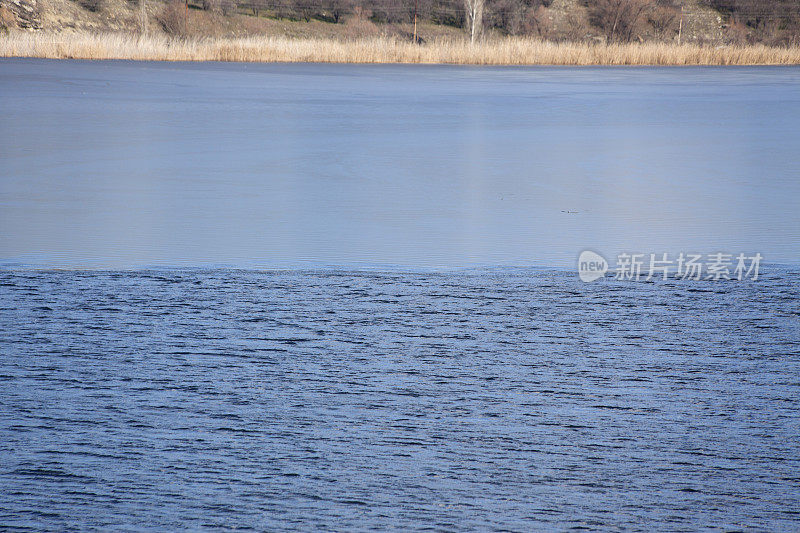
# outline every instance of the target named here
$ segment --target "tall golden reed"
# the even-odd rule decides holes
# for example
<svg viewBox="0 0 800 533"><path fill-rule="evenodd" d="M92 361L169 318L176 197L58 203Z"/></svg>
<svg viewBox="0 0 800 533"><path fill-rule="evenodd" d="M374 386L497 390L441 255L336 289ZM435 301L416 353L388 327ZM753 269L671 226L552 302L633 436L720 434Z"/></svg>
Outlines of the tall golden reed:
<svg viewBox="0 0 800 533"><path fill-rule="evenodd" d="M432 63L489 65L800 65L800 47L734 46L705 46L689 44L680 45L661 43L627 44L600 44L554 43L513 37L490 40L472 45L466 40L441 40L419 45L393 38L371 38L346 41L316 38L300 39L276 36L223 39L178 39L155 35L142 37L128 34L84 34L14 32L0 37L0 57L18 57L187 61L290 62L373 63Z"/></svg>

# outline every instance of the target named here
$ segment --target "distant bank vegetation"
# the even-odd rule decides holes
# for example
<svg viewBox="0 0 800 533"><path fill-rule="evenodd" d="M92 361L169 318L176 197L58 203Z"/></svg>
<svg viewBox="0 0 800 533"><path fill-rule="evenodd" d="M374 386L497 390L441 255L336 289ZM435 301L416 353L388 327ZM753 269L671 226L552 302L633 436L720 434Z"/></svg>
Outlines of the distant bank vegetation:
<svg viewBox="0 0 800 533"><path fill-rule="evenodd" d="M546 40L580 42L596 40L607 42L676 41L681 37L689 37L696 41L719 40L734 44L757 43L773 45L800 45L800 0L202 0L202 8L227 13L247 10L255 14L264 13L272 17L309 21L315 19L338 23L349 17L366 19L377 24L392 24L413 23L416 14L417 19L435 24L463 28L469 33L488 33L534 37ZM692 35L679 35L688 29ZM717 33L711 25L723 31Z"/></svg>
<svg viewBox="0 0 800 533"><path fill-rule="evenodd" d="M0 56L100 59L353 62L360 63L438 63L504 65L529 64L577 65L715 65L800 64L800 0L188 0L0 0Z"/></svg>
<svg viewBox="0 0 800 533"><path fill-rule="evenodd" d="M759 44L751 45L710 46L694 44L644 43L557 43L522 37L487 38L475 43L463 38L452 40L445 39L418 44L395 37L380 37L350 40L276 37L219 38L177 38L161 35L47 33L14 32L0 39L0 56L87 59L114 59L192 61L390 63L431 63L495 65L707 65L800 64L800 47L771 47Z"/></svg>
<svg viewBox="0 0 800 533"><path fill-rule="evenodd" d="M20 0L0 0L0 28L18 27L56 31L67 29L78 31L138 31L184 37L234 37L284 34L289 36L346 38L412 37L416 20L421 41L458 33L474 40L504 36L531 38L550 42L597 43L661 42L724 45L764 44L770 46L800 46L800 0L187 0ZM49 8L50 16L39 16Z"/></svg>

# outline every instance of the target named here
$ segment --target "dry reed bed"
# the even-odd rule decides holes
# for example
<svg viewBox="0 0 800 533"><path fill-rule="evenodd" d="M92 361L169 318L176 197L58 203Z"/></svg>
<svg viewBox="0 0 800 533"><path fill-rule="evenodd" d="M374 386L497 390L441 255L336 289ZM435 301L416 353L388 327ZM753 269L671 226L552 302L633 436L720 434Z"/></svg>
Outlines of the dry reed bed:
<svg viewBox="0 0 800 533"><path fill-rule="evenodd" d="M144 37L126 34L20 33L0 36L0 57L19 57L188 61L304 62L363 63L433 63L491 65L793 65L800 64L800 48L778 48L759 45L714 47L687 44L681 45L658 43L604 45L600 44L553 43L521 38L509 38L490 40L473 45L466 41L446 40L419 45L392 38L375 38L346 41L326 39L296 39L272 36L230 39L178 39L155 35Z"/></svg>

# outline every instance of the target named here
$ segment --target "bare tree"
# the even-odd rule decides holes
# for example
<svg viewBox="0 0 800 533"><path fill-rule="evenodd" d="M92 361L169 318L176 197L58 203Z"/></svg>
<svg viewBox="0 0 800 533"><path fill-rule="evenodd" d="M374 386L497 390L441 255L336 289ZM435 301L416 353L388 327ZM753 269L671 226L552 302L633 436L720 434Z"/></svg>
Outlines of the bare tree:
<svg viewBox="0 0 800 533"><path fill-rule="evenodd" d="M601 29L605 34L607 42L620 41L628 42L632 40L635 33L639 30L646 15L654 6L654 0L595 0L590 6L590 14L592 23Z"/></svg>
<svg viewBox="0 0 800 533"><path fill-rule="evenodd" d="M665 3L660 3L653 8L648 17L649 22L656 36L660 39L665 40L669 40L673 39L679 28L679 23L681 15L680 7Z"/></svg>
<svg viewBox="0 0 800 533"><path fill-rule="evenodd" d="M350 12L353 8L353 4L352 0L326 0L328 1L323 3L323 7L330 12L331 17L334 23L339 23L344 15Z"/></svg>
<svg viewBox="0 0 800 533"><path fill-rule="evenodd" d="M745 33L754 39L774 45L790 44L800 42L800 5L797 0L708 0L711 6L724 14L731 25L741 25L739 32Z"/></svg>
<svg viewBox="0 0 800 533"><path fill-rule="evenodd" d="M471 42L474 43L476 38L480 35L482 28L484 8L485 0L464 0L467 30L469 30Z"/></svg>
<svg viewBox="0 0 800 533"><path fill-rule="evenodd" d="M292 0L291 6L296 16L298 16L306 22L310 22L311 19L319 15L320 11L320 2L317 0Z"/></svg>

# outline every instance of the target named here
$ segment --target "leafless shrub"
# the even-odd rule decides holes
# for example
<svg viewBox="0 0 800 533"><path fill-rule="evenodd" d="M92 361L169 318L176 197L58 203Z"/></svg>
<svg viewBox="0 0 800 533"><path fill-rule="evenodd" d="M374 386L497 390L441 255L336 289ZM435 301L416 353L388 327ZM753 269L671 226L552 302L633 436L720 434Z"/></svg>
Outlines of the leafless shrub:
<svg viewBox="0 0 800 533"><path fill-rule="evenodd" d="M648 21L656 37L661 40L670 40L676 33L678 29L681 14L680 9L673 5L667 4L656 4L648 14Z"/></svg>
<svg viewBox="0 0 800 533"><path fill-rule="evenodd" d="M181 0L170 0L164 7L159 17L159 21L166 33L170 35L179 36L185 36L187 33L187 14L186 12L187 8L185 2Z"/></svg>
<svg viewBox="0 0 800 533"><path fill-rule="evenodd" d="M593 0L589 5L591 22L603 32L607 42L631 42L642 30L642 24L646 19L647 14L654 8L655 4L654 0Z"/></svg>
<svg viewBox="0 0 800 533"><path fill-rule="evenodd" d="M550 39L563 42L580 43L587 41L591 33L590 24L586 18L577 13L567 14L565 23L560 31L554 32Z"/></svg>
<svg viewBox="0 0 800 533"><path fill-rule="evenodd" d="M550 0L491 0L486 7L486 25L511 35L542 35L549 21L545 14L545 8L550 4Z"/></svg>
<svg viewBox="0 0 800 533"><path fill-rule="evenodd" d="M341 22L344 16L353 10L353 0L328 0L324 5L325 9L330 15L332 22L337 23Z"/></svg>
<svg viewBox="0 0 800 533"><path fill-rule="evenodd" d="M526 27L531 30L542 39L549 40L553 40L555 28L554 20L548 5L539 5L538 7L529 9L526 19ZM531 34L530 30L528 33Z"/></svg>
<svg viewBox="0 0 800 533"><path fill-rule="evenodd" d="M740 39L743 31L740 25L745 26L748 42L756 41L771 45L784 45L800 42L800 5L797 0L707 0L710 6L724 14L728 22L728 33L737 34ZM729 37L738 38L734 35Z"/></svg>
<svg viewBox="0 0 800 533"><path fill-rule="evenodd" d="M292 8L297 17L308 23L313 17L318 16L321 10L321 7L317 0L292 0L291 3Z"/></svg>
<svg viewBox="0 0 800 533"><path fill-rule="evenodd" d="M373 15L372 11L366 8L360 4L355 4L352 10L353 18L357 20L367 20L371 19Z"/></svg>
<svg viewBox="0 0 800 533"><path fill-rule="evenodd" d="M436 1L435 4L429 4L428 11L428 17L431 22L438 24L456 27L463 27L465 22L465 15L463 7L463 2L455 0L443 0L441 1Z"/></svg>
<svg viewBox="0 0 800 533"><path fill-rule="evenodd" d="M93 12L101 12L105 8L106 0L80 0L80 5L86 9Z"/></svg>
<svg viewBox="0 0 800 533"><path fill-rule="evenodd" d="M526 6L521 2L517 0L493 0L487 7L486 23L488 27L492 27L513 35L522 33L526 12Z"/></svg>
<svg viewBox="0 0 800 533"><path fill-rule="evenodd" d="M217 13L221 13L222 9L222 4L221 0L202 0L202 10Z"/></svg>
<svg viewBox="0 0 800 533"><path fill-rule="evenodd" d="M363 5L372 12L371 21L378 23L394 23L407 22L407 11L403 6L398 4L396 0L363 0Z"/></svg>
<svg viewBox="0 0 800 533"><path fill-rule="evenodd" d="M235 11L236 5L236 0L201 0L200 5L203 11L215 14L230 15ZM252 6L254 16L258 14L257 3Z"/></svg>
<svg viewBox="0 0 800 533"><path fill-rule="evenodd" d="M764 22L759 29L759 33L760 41L770 46L781 46L795 42L798 34L791 32L788 21L774 20L775 19Z"/></svg>
<svg viewBox="0 0 800 533"><path fill-rule="evenodd" d="M380 31L376 24L370 20L370 13L361 9L355 9L354 15L347 17L344 23L344 27L343 36L347 39L361 39L369 37L375 37L379 35Z"/></svg>
<svg viewBox="0 0 800 533"><path fill-rule="evenodd" d="M727 43L732 44L741 45L746 44L749 40L750 31L745 24L735 20L726 26L724 39Z"/></svg>
<svg viewBox="0 0 800 533"><path fill-rule="evenodd" d="M524 34L529 35L536 36L544 40L554 40L555 36L555 29L553 20L549 13L547 8L543 6L535 8L529 8L526 17L524 25Z"/></svg>

